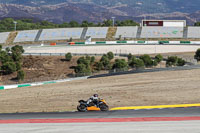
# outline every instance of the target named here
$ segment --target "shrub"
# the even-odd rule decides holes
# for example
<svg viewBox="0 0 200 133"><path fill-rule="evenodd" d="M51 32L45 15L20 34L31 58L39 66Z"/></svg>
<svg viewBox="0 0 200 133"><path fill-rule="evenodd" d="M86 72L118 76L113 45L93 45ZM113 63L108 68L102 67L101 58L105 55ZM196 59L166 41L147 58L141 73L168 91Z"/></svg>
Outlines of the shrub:
<svg viewBox="0 0 200 133"><path fill-rule="evenodd" d="M90 60L91 64L95 62L95 57L93 55Z"/></svg>
<svg viewBox="0 0 200 133"><path fill-rule="evenodd" d="M12 54L12 59L17 62L20 62L22 59L22 54L17 52L12 52L11 56Z"/></svg>
<svg viewBox="0 0 200 133"><path fill-rule="evenodd" d="M71 53L67 53L66 55L65 53L65 57L66 61L71 61L72 57Z"/></svg>
<svg viewBox="0 0 200 133"><path fill-rule="evenodd" d="M0 62L3 64L7 62L12 62L13 61L12 58L8 55L9 54L5 52L7 51L0 51Z"/></svg>
<svg viewBox="0 0 200 133"><path fill-rule="evenodd" d="M21 70L22 66L20 62L16 62L16 71L17 71Z"/></svg>
<svg viewBox="0 0 200 133"><path fill-rule="evenodd" d="M106 56L108 55L103 55L100 60L101 64L102 63L104 67L104 69L108 69L108 67L110 63L110 61L108 57Z"/></svg>
<svg viewBox="0 0 200 133"><path fill-rule="evenodd" d="M25 72L22 70L21 70L17 72L17 78L19 81L23 81L25 77Z"/></svg>
<svg viewBox="0 0 200 133"><path fill-rule="evenodd" d="M133 56L130 52L127 57L128 59L128 61L132 59Z"/></svg>
<svg viewBox="0 0 200 133"><path fill-rule="evenodd" d="M178 57L176 56L172 56L168 57L168 58L166 62L166 65L169 66L176 66L177 65Z"/></svg>
<svg viewBox="0 0 200 133"><path fill-rule="evenodd" d="M85 64L78 64L75 68L75 73L81 76L86 75L90 75L91 74L91 70L90 66L86 66Z"/></svg>
<svg viewBox="0 0 200 133"><path fill-rule="evenodd" d="M7 53L8 53L12 50L8 47L5 49Z"/></svg>
<svg viewBox="0 0 200 133"><path fill-rule="evenodd" d="M133 57L131 61L130 59L129 65L130 67L135 68L144 68L145 65L144 64L143 60L139 59L136 59L134 56L134 59Z"/></svg>
<svg viewBox="0 0 200 133"><path fill-rule="evenodd" d="M163 60L163 56L160 54L159 54L155 56L155 61L156 59L157 63L159 63Z"/></svg>
<svg viewBox="0 0 200 133"><path fill-rule="evenodd" d="M200 48L198 49L197 50L194 57L197 61L200 61Z"/></svg>
<svg viewBox="0 0 200 133"><path fill-rule="evenodd" d="M103 69L103 65L102 62L98 62L94 65L96 66L96 70L100 71L101 70Z"/></svg>
<svg viewBox="0 0 200 133"><path fill-rule="evenodd" d="M108 52L107 55L108 59L111 60L114 58L114 54L112 52Z"/></svg>
<svg viewBox="0 0 200 133"><path fill-rule="evenodd" d="M10 74L16 71L16 64L13 62L8 62L4 63L1 67L1 70L3 70L5 74Z"/></svg>
<svg viewBox="0 0 200 133"><path fill-rule="evenodd" d="M127 62L123 59L116 59L114 65L113 64L113 69L120 70L120 71L123 70L128 70L128 66Z"/></svg>
<svg viewBox="0 0 200 133"><path fill-rule="evenodd" d="M20 54L24 53L24 50L22 46L16 45L15 46L11 48L12 53L22 53Z"/></svg>
<svg viewBox="0 0 200 133"><path fill-rule="evenodd" d="M2 49L2 45L0 45L0 52Z"/></svg>
<svg viewBox="0 0 200 133"><path fill-rule="evenodd" d="M153 62L153 66L157 66L158 64L157 60L154 60Z"/></svg>
<svg viewBox="0 0 200 133"><path fill-rule="evenodd" d="M150 67L153 66L153 61L149 55L146 54L142 56L141 55L140 59L143 60L144 63L146 67Z"/></svg>
<svg viewBox="0 0 200 133"><path fill-rule="evenodd" d="M90 66L90 60L85 58L86 57L81 57L77 60L77 64L83 64L87 66Z"/></svg>
<svg viewBox="0 0 200 133"><path fill-rule="evenodd" d="M178 58L177 65L178 66L184 66L186 62L184 62L186 61L181 58Z"/></svg>

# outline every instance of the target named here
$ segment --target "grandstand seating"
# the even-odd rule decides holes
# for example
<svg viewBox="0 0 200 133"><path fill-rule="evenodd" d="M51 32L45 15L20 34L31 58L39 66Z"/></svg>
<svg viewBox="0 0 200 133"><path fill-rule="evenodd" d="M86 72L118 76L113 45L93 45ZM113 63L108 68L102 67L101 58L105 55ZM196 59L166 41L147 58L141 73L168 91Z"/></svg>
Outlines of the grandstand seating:
<svg viewBox="0 0 200 133"><path fill-rule="evenodd" d="M15 42L29 42L34 41L36 36L37 36L38 30L28 30L26 31L19 31L14 41Z"/></svg>
<svg viewBox="0 0 200 133"><path fill-rule="evenodd" d="M107 33L108 31L108 27L88 27L88 29L86 33L86 37L89 36L92 38L106 38Z"/></svg>
<svg viewBox="0 0 200 133"><path fill-rule="evenodd" d="M7 39L10 33L11 32L4 32L0 33L0 39L1 37L0 42L1 44L6 42Z"/></svg>
<svg viewBox="0 0 200 133"><path fill-rule="evenodd" d="M186 37L191 38L200 38L200 27L188 27L188 36Z"/></svg>
<svg viewBox="0 0 200 133"><path fill-rule="evenodd" d="M131 26L127 26L125 27L117 27L117 29L116 33L115 38L119 38L121 36L123 38L136 38L138 27L134 26L135 27Z"/></svg>
<svg viewBox="0 0 200 133"><path fill-rule="evenodd" d="M181 27L142 27L141 38L183 38L183 28Z"/></svg>
<svg viewBox="0 0 200 133"><path fill-rule="evenodd" d="M52 40L64 40L72 38L75 39L80 39L83 29L84 28L61 28L57 29L45 29L43 30L39 39L39 41Z"/></svg>
<svg viewBox="0 0 200 133"><path fill-rule="evenodd" d="M49 29L37 30L19 31L17 35L14 40L14 43L19 42L40 41L63 40L66 40L71 38L74 39L86 39L88 36L92 38L99 38L106 39L108 31L108 27L89 27L87 28L69 28ZM126 26L122 27L117 27L117 30L115 35L113 36L118 39L121 35L122 38L157 38L172 38L170 39L177 38L195 38L200 39L200 27L152 27L148 26L148 27L127 26ZM1 33L0 34L0 43L5 43L7 39L9 36L10 32L3 32Z"/></svg>

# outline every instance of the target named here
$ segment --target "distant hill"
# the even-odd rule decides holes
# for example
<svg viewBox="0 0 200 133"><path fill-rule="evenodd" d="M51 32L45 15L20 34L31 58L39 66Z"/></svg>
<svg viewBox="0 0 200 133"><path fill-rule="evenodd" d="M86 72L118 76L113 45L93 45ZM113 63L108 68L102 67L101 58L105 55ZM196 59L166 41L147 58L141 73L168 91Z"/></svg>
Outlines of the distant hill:
<svg viewBox="0 0 200 133"><path fill-rule="evenodd" d="M55 4L59 4L65 2L69 2L82 3L89 4L87 3L94 4L100 6L112 7L113 8L118 7L127 6L132 9L133 8L150 13L156 13L160 12L164 13L168 12L179 12L190 13L195 12L198 10L200 10L199 5L200 5L200 1L198 0L0 0L0 3L17 4L36 6Z"/></svg>
<svg viewBox="0 0 200 133"><path fill-rule="evenodd" d="M10 17L17 18L33 18L36 20L46 20L57 23L61 23L65 21L69 21L74 20L81 22L81 21L86 20L96 22L100 22L106 19L110 19L113 16L120 20L129 19L133 19L138 22L145 16L150 19L184 19L188 20L189 24L193 24L196 20L200 20L199 17L200 12L197 10L200 10L199 5L200 5L200 1L194 0L134 0L41 0L0 0L0 7L0 18Z"/></svg>

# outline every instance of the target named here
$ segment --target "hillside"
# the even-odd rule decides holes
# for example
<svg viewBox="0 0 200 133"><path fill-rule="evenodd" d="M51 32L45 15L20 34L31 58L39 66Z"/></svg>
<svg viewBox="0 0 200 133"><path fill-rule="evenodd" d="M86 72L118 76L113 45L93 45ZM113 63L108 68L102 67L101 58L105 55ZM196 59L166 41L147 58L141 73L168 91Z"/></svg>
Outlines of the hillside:
<svg viewBox="0 0 200 133"><path fill-rule="evenodd" d="M37 0L33 0L29 1L25 0L0 0L0 7L0 19L8 17L19 18L33 18L38 21L42 20L46 20L57 23L62 23L68 21L74 20L80 22L86 20L93 22L102 22L103 20L110 19L113 15L119 20L132 19L138 22L140 22L145 16L149 19L185 19L188 21L189 25L193 25L194 21L199 20L199 14L200 14L198 5L200 4L200 1L190 2L192 1L180 0L139 0L141 1L135 0L100 0L102 1L96 0L42 0L44 1Z"/></svg>
<svg viewBox="0 0 200 133"><path fill-rule="evenodd" d="M36 6L44 5L59 4L64 2L78 3L94 4L94 5L110 7L114 8L119 7L127 6L132 9L143 10L146 12L153 13L163 12L161 13L170 12L185 12L190 13L199 10L199 7L200 1L194 0L189 1L187 0L41 0L0 0L0 3L17 4Z"/></svg>

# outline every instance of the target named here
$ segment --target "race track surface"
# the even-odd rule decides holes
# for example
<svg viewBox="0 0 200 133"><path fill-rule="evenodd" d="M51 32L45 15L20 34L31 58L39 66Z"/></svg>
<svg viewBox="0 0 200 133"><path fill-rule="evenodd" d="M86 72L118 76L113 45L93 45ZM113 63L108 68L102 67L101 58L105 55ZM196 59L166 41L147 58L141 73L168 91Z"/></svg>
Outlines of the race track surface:
<svg viewBox="0 0 200 133"><path fill-rule="evenodd" d="M179 108L163 109L159 109L139 110L131 110L117 111L99 112L101 111L83 112L61 112L39 113L29 113L9 114L0 114L0 120L19 119L63 119L88 118L130 118L149 117L183 117L200 116L200 107L192 107L188 108Z"/></svg>
<svg viewBox="0 0 200 133"><path fill-rule="evenodd" d="M148 121L120 122L80 122L72 123L74 122L60 123L44 123L46 122L40 123L6 123L0 124L0 132L3 133L94 133L92 132L99 133L131 133L189 133L200 133L200 107L192 107L190 108L180 108L162 109L140 110L117 111L101 112L82 112L84 113L76 112L49 113L34 113L12 114L0 114L0 121L3 120L19 119L17 120L26 119L82 119L96 119L96 118L100 119L119 118L126 119L131 118L138 119L143 117L143 119L151 117L151 118L158 119L161 117L170 118L169 120L152 121ZM196 120L191 120L187 119L179 121L175 119L183 117L184 118L188 117L199 118Z"/></svg>

